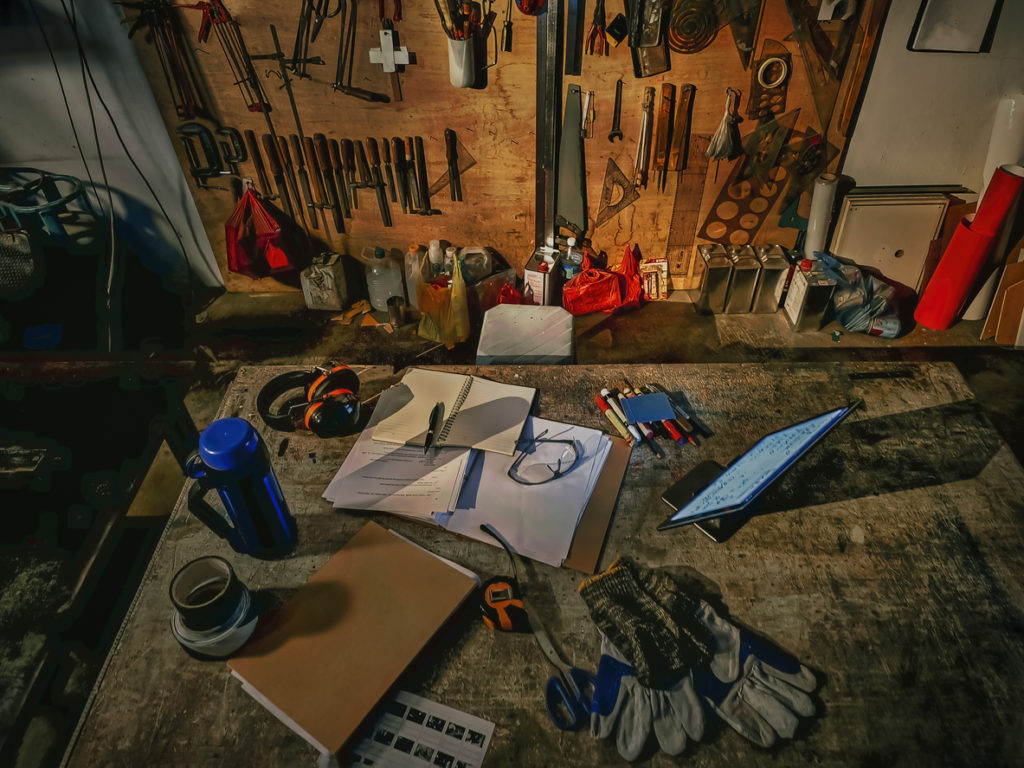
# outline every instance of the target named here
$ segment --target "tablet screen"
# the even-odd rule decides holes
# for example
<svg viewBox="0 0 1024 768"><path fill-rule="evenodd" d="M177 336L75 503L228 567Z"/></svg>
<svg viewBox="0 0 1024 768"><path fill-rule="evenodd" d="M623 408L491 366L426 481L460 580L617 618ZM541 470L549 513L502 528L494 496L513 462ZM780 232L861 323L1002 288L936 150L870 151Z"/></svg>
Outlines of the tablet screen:
<svg viewBox="0 0 1024 768"><path fill-rule="evenodd" d="M667 520L666 524L685 523L742 510L847 414L854 406L844 406L767 435L727 468L721 475Z"/></svg>

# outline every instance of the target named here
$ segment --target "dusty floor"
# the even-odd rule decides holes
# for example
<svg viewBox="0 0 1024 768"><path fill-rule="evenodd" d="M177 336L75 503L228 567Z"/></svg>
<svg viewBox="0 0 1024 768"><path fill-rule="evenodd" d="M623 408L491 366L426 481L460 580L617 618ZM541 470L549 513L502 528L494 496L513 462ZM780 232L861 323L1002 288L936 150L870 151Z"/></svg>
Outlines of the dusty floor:
<svg viewBox="0 0 1024 768"><path fill-rule="evenodd" d="M0 765L44 766L56 763L137 581L163 521L158 516L135 519L119 534L119 545L110 551L94 604L103 606L85 629L74 622L59 622L60 631L50 631L48 622L66 587L59 573L61 565L47 546L16 548L0 543ZM843 333L834 341L830 329L816 334L792 334L781 318L713 320L696 316L686 303L662 303L622 316L588 316L577 319L575 356L578 363L692 362L696 363L853 360L954 361L999 433L1022 461L1024 449L1024 355L990 346L972 346L976 329L965 323L948 334L914 333L894 344ZM449 351L417 337L411 324L389 335L383 329L343 326L325 316L301 311L294 296L226 297L205 312L181 356L199 361L184 402L200 430L212 419L223 392L239 365L259 362L310 365L330 359L348 363L408 365L436 363L472 363L475 355L474 339ZM40 675L47 680L22 717L13 717L31 676L26 674L44 644L51 652ZM172 509L181 481L171 474L171 480L148 490L154 508ZM45 544L46 532L44 525L29 540Z"/></svg>

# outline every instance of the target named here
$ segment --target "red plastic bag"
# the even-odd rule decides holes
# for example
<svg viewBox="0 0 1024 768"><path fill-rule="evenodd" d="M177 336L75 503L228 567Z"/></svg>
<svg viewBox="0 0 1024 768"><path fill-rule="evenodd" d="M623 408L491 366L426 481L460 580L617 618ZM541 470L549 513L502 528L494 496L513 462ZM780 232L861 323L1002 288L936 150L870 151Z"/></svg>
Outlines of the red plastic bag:
<svg viewBox="0 0 1024 768"><path fill-rule="evenodd" d="M497 297L496 304L524 304L523 298L513 285L507 282L502 284Z"/></svg>
<svg viewBox="0 0 1024 768"><path fill-rule="evenodd" d="M573 315L578 315L601 311L614 311L621 303L619 276L608 271L596 269L586 269L565 284L562 293L563 307Z"/></svg>
<svg viewBox="0 0 1024 768"><path fill-rule="evenodd" d="M627 243L625 247L623 257L620 263L610 270L618 277L621 296L621 307L626 308L639 307L643 296L643 284L639 269L639 256Z"/></svg>
<svg viewBox="0 0 1024 768"><path fill-rule="evenodd" d="M293 270L298 268L289 253L290 249L283 234L281 225L263 205L250 188L243 195L225 226L228 267L230 271L257 278L268 274Z"/></svg>

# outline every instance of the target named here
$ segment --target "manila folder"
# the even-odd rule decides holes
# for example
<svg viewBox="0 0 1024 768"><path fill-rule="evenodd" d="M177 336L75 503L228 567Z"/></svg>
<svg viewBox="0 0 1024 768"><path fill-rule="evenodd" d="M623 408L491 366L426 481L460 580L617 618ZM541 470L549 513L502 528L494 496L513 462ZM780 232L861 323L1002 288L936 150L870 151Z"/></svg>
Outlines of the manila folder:
<svg viewBox="0 0 1024 768"><path fill-rule="evenodd" d="M297 726L308 739L328 754L338 752L433 636L478 585L471 573L373 522L369 522L263 625L227 666L280 718Z"/></svg>

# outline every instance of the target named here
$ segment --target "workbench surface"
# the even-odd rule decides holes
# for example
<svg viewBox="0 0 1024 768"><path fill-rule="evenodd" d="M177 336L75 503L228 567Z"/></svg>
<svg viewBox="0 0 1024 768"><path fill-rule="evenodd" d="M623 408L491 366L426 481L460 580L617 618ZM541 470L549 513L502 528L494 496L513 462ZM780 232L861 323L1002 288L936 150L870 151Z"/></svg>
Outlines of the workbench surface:
<svg viewBox="0 0 1024 768"><path fill-rule="evenodd" d="M700 448L668 446L661 461L645 448L634 448L601 560L602 569L620 553L698 580L727 606L732 617L772 638L817 672L819 717L772 752L762 751L716 720L679 760L648 749L646 764L729 765L1011 765L1024 755L1024 588L1024 471L972 400L972 394L952 364L681 365L441 368L539 388L534 414L602 429L609 427L591 401L599 387L656 381L687 396L697 417L715 432ZM313 766L316 752L243 692L223 662L193 660L171 636L168 583L176 570L198 555L226 556L249 589L289 591L300 586L371 517L488 578L509 568L502 550L395 517L335 511L320 497L355 438L322 439L266 429L254 409L260 386L284 367L241 368L218 415L248 417L266 438L281 485L299 524L300 544L294 557L269 563L237 554L186 511L184 488L64 759L67 765ZM585 731L564 734L552 726L543 707L543 685L553 671L529 635L494 634L470 606L459 614L402 681L402 687L497 724L485 766L622 765L613 743L596 741ZM865 403L795 467L767 506L776 512L752 519L727 542L715 544L692 527L657 532L668 511L661 492L702 459L728 462L765 433L859 398ZM564 656L574 665L596 671L600 638L576 589L584 574L530 562L524 575L527 593ZM401 377L384 367L360 370L364 396Z"/></svg>

